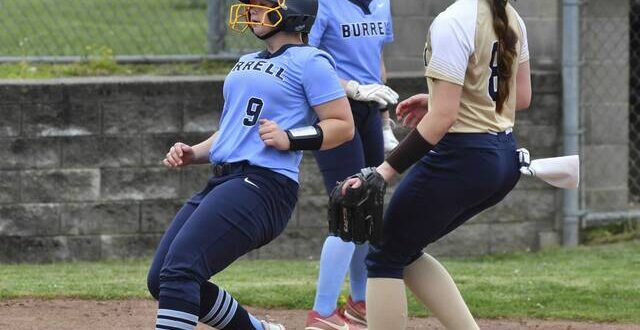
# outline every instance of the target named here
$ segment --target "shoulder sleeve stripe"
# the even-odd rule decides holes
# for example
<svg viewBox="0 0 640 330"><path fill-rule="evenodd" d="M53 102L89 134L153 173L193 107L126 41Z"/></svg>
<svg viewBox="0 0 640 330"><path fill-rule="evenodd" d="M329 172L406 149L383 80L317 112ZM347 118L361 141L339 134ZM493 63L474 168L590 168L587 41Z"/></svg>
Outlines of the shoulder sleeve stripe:
<svg viewBox="0 0 640 330"><path fill-rule="evenodd" d="M429 40L431 47L431 57L426 69L426 76L451 82L463 86L465 78L470 56L474 53L477 16L477 2L472 0L463 0L455 3L442 13L438 15L432 24L430 29Z"/></svg>
<svg viewBox="0 0 640 330"><path fill-rule="evenodd" d="M466 72L458 67L454 67L442 60L432 56L426 71L426 76L433 78L447 81L456 84L460 85L464 85L464 83Z"/></svg>

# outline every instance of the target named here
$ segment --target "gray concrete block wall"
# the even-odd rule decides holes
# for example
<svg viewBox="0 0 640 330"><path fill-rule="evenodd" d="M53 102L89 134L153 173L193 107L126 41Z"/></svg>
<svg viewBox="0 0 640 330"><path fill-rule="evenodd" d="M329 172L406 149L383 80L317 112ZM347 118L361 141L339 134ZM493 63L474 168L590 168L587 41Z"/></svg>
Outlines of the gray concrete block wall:
<svg viewBox="0 0 640 330"><path fill-rule="evenodd" d="M452 0L392 0L392 5L395 41L385 48L385 62L389 70L393 72L402 71L421 73L424 67L422 55L428 29L434 17L455 1ZM533 69L551 68L555 69L559 68L561 63L561 38L562 34L561 13L561 0L536 0L511 2L523 18L527 27Z"/></svg>
<svg viewBox="0 0 640 330"><path fill-rule="evenodd" d="M160 165L160 160L173 143L179 140L192 144L201 141L217 129L222 105L222 77L185 78L136 78L72 79L0 83L0 113L8 113L0 120L0 167L0 262L42 262L62 260L90 260L150 256L163 232L186 198L203 187L209 175L208 166L195 166L179 170L169 170ZM523 179L514 192L501 204L482 214L449 237L432 247L434 253L448 255L469 255L538 248L538 233L553 231L557 200L554 190L531 179ZM327 233L326 208L327 198L319 171L311 154L307 153L303 159L300 178L301 184L299 202L284 234L269 245L251 253L249 258L317 258ZM554 72L539 72L533 77L537 92L531 111L521 113L516 136L539 155L548 155L558 148L559 76ZM403 98L426 90L424 79L394 74L389 83Z"/></svg>
<svg viewBox="0 0 640 330"><path fill-rule="evenodd" d="M8 82L0 84L0 91L6 94L0 102L0 110L4 115L0 120L0 202L0 261L94 260L98 259L149 256L167 225L185 198L201 187L209 172L205 166L177 171L167 171L159 163L168 147L178 139L190 143L201 140L217 127L219 113L210 109L221 108L221 95L209 92L221 89L221 79L209 78L152 79L148 78L120 79L71 79L46 81ZM214 115L208 120L199 120L205 107Z"/></svg>

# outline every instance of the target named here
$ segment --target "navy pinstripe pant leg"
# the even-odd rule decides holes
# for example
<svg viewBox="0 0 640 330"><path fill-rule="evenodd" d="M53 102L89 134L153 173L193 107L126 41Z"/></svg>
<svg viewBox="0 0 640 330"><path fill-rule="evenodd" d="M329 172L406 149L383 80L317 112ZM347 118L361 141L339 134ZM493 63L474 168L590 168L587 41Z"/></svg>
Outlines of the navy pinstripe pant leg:
<svg viewBox="0 0 640 330"><path fill-rule="evenodd" d="M293 210L297 197L298 184L279 174L263 169L255 169L220 177L212 177L203 191L193 196L181 209L166 232L158 248L148 276L148 285L151 293L160 300L160 308L182 311L199 316L200 320L221 329L227 327L237 329L231 317L241 306L227 293L208 281L210 277L223 270L234 261L248 252L268 243L283 231Z"/></svg>

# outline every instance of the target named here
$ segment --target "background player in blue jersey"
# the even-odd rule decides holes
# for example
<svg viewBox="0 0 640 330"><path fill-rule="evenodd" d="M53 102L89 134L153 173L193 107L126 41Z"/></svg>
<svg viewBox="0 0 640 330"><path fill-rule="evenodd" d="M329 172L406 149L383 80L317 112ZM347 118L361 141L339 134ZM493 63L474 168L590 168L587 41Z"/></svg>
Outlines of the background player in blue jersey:
<svg viewBox="0 0 640 330"><path fill-rule="evenodd" d="M392 149L397 143L390 129L388 130L395 143L383 139L380 108L397 103L398 95L384 84L385 69L382 59L383 46L393 40L392 18L389 0L320 0L317 19L309 35L309 43L329 53L336 61L338 74L348 95L356 126L356 135L354 140L332 150L316 152L315 154L328 194L338 181L366 166L378 166L384 159L384 145ZM368 244L358 245L343 241L337 237L330 236L325 240L321 255L319 277L313 309L309 312L306 322L306 330L334 329L349 326L353 329L357 328L357 324L366 325L365 291L366 287L366 267L364 261L368 248ZM345 306L344 315L337 309L337 302L347 270L350 278L350 295Z"/></svg>
<svg viewBox="0 0 640 330"><path fill-rule="evenodd" d="M422 252L423 248L446 235L475 215L501 201L516 184L520 176L516 143L512 133L516 110L528 108L531 98L531 86L528 47L524 22L507 0L458 0L435 18L430 28L424 52L426 77L430 93L413 96L398 105L397 114L414 129L377 169L387 182L413 165L411 169L396 188L385 214L383 239L380 244L372 245L368 254L367 317L369 330L405 329L407 313L405 284L447 329L478 329L477 325L449 274L437 260ZM345 187L359 183L357 179L348 181Z"/></svg>
<svg viewBox="0 0 640 330"><path fill-rule="evenodd" d="M163 163L172 168L207 162L213 163L213 175L203 190L189 199L177 214L160 243L148 274L148 286L151 293L159 302L156 329L193 330L199 321L218 329L255 329L282 330L283 326L258 320L247 312L229 293L208 280L244 254L270 242L283 231L297 201L298 169L303 150L330 149L353 138L354 128L348 101L337 77L333 61L327 53L302 43L301 34L310 30L317 12L317 0L241 0L242 4L232 5L230 20L231 28L242 30L249 28L259 38L265 40L266 50L242 56L225 80L223 93L225 101L219 131L206 140L194 146L178 143L171 147Z"/></svg>

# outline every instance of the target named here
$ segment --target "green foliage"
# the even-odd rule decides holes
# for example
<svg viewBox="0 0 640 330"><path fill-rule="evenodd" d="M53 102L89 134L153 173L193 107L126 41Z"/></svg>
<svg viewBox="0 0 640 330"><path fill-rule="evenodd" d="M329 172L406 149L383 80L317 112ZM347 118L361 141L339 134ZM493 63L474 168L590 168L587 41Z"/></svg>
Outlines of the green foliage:
<svg viewBox="0 0 640 330"><path fill-rule="evenodd" d="M234 63L227 61L207 61L188 63L144 64L117 64L108 48L103 48L99 52L84 56L85 61L69 64L51 64L31 63L24 61L17 63L10 63L0 64L0 79L27 79L95 76L108 76L117 75L121 76L144 75L154 75L158 76L227 74Z"/></svg>
<svg viewBox="0 0 640 330"><path fill-rule="evenodd" d="M483 318L535 318L585 320L616 322L640 322L640 254L640 240L616 244L552 250L535 253L504 254L477 258L459 259L446 259L442 261L454 278L475 316ZM0 265L0 300L21 297L76 297L90 299L119 299L135 297L150 297L146 290L146 274L149 260L88 263L72 263L41 265ZM312 306L319 265L316 261L260 261L242 260L215 277L213 281L225 288L244 304L272 308L308 309ZM426 316L424 308L410 295L410 314Z"/></svg>
<svg viewBox="0 0 640 330"><path fill-rule="evenodd" d="M85 47L84 61L85 61L90 71L95 73L97 75L104 75L108 74L117 70L117 64L111 48L104 46L99 46L91 45Z"/></svg>
<svg viewBox="0 0 640 330"><path fill-rule="evenodd" d="M607 244L617 242L635 240L640 239L640 221L636 220L629 220L603 226L591 227L583 230L581 237L584 244L590 245Z"/></svg>

